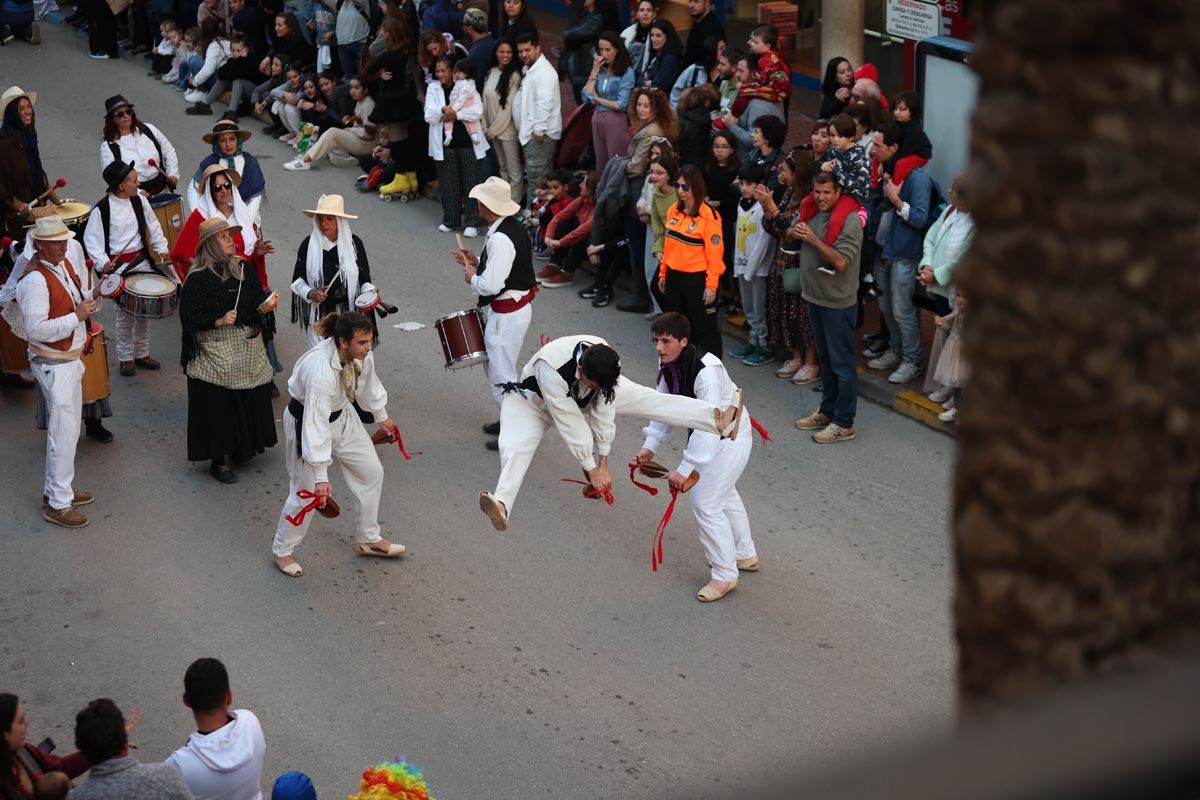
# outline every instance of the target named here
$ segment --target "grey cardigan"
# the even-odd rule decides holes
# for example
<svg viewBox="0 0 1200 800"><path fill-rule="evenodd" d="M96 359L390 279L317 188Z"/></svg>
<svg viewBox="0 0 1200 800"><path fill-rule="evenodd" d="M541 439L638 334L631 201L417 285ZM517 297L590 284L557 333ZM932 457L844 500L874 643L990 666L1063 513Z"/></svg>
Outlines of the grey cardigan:
<svg viewBox="0 0 1200 800"><path fill-rule="evenodd" d="M94 766L83 783L69 792L68 800L192 800L192 795L179 772L173 767L165 763L141 764L131 757L111 759Z"/></svg>

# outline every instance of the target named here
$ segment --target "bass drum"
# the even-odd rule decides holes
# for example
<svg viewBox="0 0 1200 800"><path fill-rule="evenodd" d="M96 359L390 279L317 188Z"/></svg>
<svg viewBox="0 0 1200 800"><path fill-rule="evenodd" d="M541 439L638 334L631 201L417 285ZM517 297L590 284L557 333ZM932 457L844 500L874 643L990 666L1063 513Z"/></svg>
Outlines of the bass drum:
<svg viewBox="0 0 1200 800"><path fill-rule="evenodd" d="M102 326L94 324L92 335L90 352L85 352L81 357L85 370L82 381L82 398L84 403L91 403L110 396L110 378L105 335Z"/></svg>
<svg viewBox="0 0 1200 800"><path fill-rule="evenodd" d="M167 252L173 252L175 244L179 237L184 223L182 198L178 194L168 193L163 193L150 197L148 201L157 218L168 245Z"/></svg>

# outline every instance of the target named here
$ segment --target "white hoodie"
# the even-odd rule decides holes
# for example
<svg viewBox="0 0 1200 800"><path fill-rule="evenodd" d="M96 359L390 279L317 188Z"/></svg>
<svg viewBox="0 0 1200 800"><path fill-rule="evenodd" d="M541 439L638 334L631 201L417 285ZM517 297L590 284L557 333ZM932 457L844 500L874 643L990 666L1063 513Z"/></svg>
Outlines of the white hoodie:
<svg viewBox="0 0 1200 800"><path fill-rule="evenodd" d="M265 752L265 741L259 720L252 712L243 709L230 711L233 721L208 734L193 732L186 745L171 755L166 762L181 773L195 800L262 800L261 777Z"/></svg>

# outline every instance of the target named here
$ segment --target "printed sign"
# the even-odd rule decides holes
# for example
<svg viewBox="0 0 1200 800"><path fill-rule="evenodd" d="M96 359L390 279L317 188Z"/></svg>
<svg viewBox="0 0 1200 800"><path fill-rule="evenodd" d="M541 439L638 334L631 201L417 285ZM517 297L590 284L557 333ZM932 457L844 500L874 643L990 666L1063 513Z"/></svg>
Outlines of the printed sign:
<svg viewBox="0 0 1200 800"><path fill-rule="evenodd" d="M886 32L893 36L918 41L927 38L941 35L940 7L936 3L923 0L888 0L886 8Z"/></svg>

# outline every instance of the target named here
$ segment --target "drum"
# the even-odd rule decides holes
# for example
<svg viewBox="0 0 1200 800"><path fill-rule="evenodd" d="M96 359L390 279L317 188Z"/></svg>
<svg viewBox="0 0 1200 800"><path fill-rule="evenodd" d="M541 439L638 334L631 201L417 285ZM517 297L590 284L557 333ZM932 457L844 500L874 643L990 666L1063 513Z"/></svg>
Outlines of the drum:
<svg viewBox="0 0 1200 800"><path fill-rule="evenodd" d="M257 311L261 314L266 314L273 310L278 306L279 294L277 291L271 291L269 295L261 302L257 308Z"/></svg>
<svg viewBox="0 0 1200 800"><path fill-rule="evenodd" d="M15 334L6 319L0 316L0 372L23 372L29 369L26 342Z"/></svg>
<svg viewBox="0 0 1200 800"><path fill-rule="evenodd" d="M445 369L458 369L471 366L485 362L488 358L485 347L482 324L478 309L468 309L439 318L435 324L446 360Z"/></svg>
<svg viewBox="0 0 1200 800"><path fill-rule="evenodd" d="M355 306L358 311L365 313L373 309L379 308L382 302L378 291L374 289L368 289L360 293L355 300Z"/></svg>
<svg viewBox="0 0 1200 800"><path fill-rule="evenodd" d="M81 243L85 228L92 209L92 205L73 199L64 199L63 203L56 205L49 205L53 210L76 235Z"/></svg>
<svg viewBox="0 0 1200 800"><path fill-rule="evenodd" d="M139 273L125 277L123 293L116 302L135 317L157 319L174 315L179 302L177 285L168 278L157 274Z"/></svg>
<svg viewBox="0 0 1200 800"><path fill-rule="evenodd" d="M179 195L171 193L162 193L149 198L149 202L158 220L168 244L167 251L172 252L184 223L182 199Z"/></svg>
<svg viewBox="0 0 1200 800"><path fill-rule="evenodd" d="M125 280L120 274L112 273L103 278L100 282L99 289L101 296L107 299L115 300L123 294L125 289Z"/></svg>
<svg viewBox="0 0 1200 800"><path fill-rule="evenodd" d="M91 353L85 352L81 357L85 370L82 380L82 398L84 403L91 403L109 396L110 392L110 379L105 337L101 325L93 325Z"/></svg>

